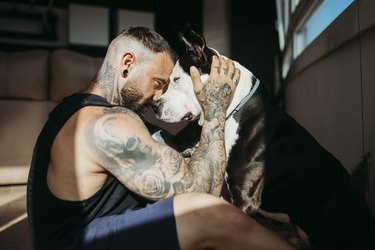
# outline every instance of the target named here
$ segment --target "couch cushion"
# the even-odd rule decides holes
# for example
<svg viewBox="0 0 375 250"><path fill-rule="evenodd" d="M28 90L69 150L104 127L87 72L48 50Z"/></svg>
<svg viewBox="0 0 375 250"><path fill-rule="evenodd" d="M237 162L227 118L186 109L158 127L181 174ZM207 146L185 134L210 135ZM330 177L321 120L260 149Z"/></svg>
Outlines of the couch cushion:
<svg viewBox="0 0 375 250"><path fill-rule="evenodd" d="M102 62L102 58L96 58L72 51L61 49L54 51L51 55L51 78L50 95L50 99L55 102L59 102L65 97L81 90L85 88L89 84L96 74Z"/></svg>
<svg viewBox="0 0 375 250"><path fill-rule="evenodd" d="M49 68L48 64L49 56L49 52L42 50L30 50L32 51L5 53L7 52L0 52L0 97L11 98L17 98L39 100L47 100L47 93L48 72Z"/></svg>
<svg viewBox="0 0 375 250"><path fill-rule="evenodd" d="M4 176L5 172L13 169L23 169L27 172L30 165L35 142L47 118L50 111L50 102L46 101L14 100L0 100L0 113L1 117L0 128L0 173L3 177L1 179L0 185L5 184L9 184L15 180L6 180ZM25 181L23 173L22 175L14 178ZM16 175L16 171L12 174Z"/></svg>

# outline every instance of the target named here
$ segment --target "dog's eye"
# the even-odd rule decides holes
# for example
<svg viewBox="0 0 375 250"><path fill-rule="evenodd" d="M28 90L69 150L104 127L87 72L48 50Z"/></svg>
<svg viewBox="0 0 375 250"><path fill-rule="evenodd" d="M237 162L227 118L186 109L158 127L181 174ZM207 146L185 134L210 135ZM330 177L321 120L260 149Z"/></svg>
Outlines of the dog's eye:
<svg viewBox="0 0 375 250"><path fill-rule="evenodd" d="M178 82L180 79L180 77L176 77L172 80L176 83L178 83Z"/></svg>

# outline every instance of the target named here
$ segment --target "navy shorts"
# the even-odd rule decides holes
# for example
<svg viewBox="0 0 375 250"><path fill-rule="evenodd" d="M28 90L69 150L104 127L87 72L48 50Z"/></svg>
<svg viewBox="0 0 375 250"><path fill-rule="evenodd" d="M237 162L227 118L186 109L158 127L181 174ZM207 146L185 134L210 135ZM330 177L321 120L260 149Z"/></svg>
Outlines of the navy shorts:
<svg viewBox="0 0 375 250"><path fill-rule="evenodd" d="M67 249L81 249L100 250L104 249L141 250L159 250L179 249L176 226L173 207L173 197L153 203L144 208L136 210L129 210L122 214L103 217L95 219L84 228L76 237L74 241Z"/></svg>

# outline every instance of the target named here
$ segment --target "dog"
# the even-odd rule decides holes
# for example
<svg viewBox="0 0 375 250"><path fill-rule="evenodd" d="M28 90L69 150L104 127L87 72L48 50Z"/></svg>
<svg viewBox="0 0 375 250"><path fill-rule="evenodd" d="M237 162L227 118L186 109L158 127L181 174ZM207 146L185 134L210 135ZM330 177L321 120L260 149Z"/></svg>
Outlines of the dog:
<svg viewBox="0 0 375 250"><path fill-rule="evenodd" d="M338 249L367 249L369 236L368 228L371 217L365 204L360 207L353 205L351 193L347 184L350 176L339 160L318 143L311 134L277 104L267 89L253 73L235 60L235 67L240 68L241 76L227 113L225 128L225 145L228 162L225 187L223 191L223 197L249 215L255 217L260 215L284 222L290 222L297 227L296 233L300 240L293 244L299 248ZM188 152L198 141L203 120L202 110L195 96L189 72L190 66L196 66L200 71L202 82L208 79L213 55L219 55L218 51L207 46L204 38L193 31L181 37L187 52L180 56L172 72L168 88L158 100L154 101L153 108L156 118L164 122L173 123L190 120L191 124L176 135L175 143L181 152Z"/></svg>

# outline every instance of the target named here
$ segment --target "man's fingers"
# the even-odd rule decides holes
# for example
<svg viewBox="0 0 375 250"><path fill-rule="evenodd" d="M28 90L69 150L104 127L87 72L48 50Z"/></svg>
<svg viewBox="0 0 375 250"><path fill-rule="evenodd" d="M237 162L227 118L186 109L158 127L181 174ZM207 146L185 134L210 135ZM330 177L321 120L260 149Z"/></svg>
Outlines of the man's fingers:
<svg viewBox="0 0 375 250"><path fill-rule="evenodd" d="M202 84L199 71L198 70L195 66L191 66L190 69L190 74L193 84L194 92L196 93L200 92L202 88Z"/></svg>
<svg viewBox="0 0 375 250"><path fill-rule="evenodd" d="M220 68L219 72L221 76L225 77L224 79L225 79L227 75L228 73L228 69L226 60L221 56L219 58L220 64Z"/></svg>
<svg viewBox="0 0 375 250"><path fill-rule="evenodd" d="M227 77L231 80L233 80L234 76L234 72L235 68L234 62L232 60L228 60L228 65L229 63L228 70L228 75Z"/></svg>
<svg viewBox="0 0 375 250"><path fill-rule="evenodd" d="M239 68L235 68L233 79L234 82L236 86L237 86L240 80L240 77L241 73Z"/></svg>
<svg viewBox="0 0 375 250"><path fill-rule="evenodd" d="M212 58L211 71L210 76L214 77L220 73L220 62L218 57L214 55Z"/></svg>

